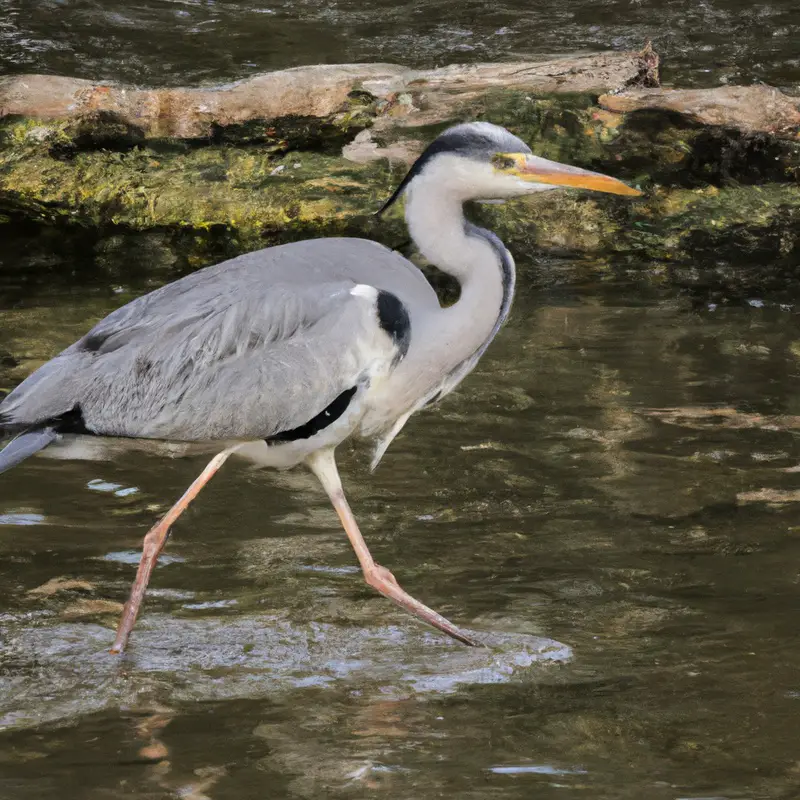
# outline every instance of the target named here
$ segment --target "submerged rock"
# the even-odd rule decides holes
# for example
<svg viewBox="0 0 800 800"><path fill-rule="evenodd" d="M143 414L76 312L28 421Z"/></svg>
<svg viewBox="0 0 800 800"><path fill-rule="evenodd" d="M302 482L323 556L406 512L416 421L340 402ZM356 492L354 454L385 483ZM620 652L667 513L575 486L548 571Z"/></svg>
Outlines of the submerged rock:
<svg viewBox="0 0 800 800"><path fill-rule="evenodd" d="M110 655L111 630L92 623L55 622L23 614L0 619L4 652L0 656L0 728L22 728L65 721L111 708L139 709L154 697L162 704L276 697L307 687L339 689L348 687L386 699L433 693L440 695L470 685L535 679L543 664L570 660L571 648L552 640L527 634L475 632L487 648L467 648L419 627L376 626L365 628L323 623L297 624L276 616L244 615L181 619L153 613L136 631L136 639L124 657Z"/></svg>

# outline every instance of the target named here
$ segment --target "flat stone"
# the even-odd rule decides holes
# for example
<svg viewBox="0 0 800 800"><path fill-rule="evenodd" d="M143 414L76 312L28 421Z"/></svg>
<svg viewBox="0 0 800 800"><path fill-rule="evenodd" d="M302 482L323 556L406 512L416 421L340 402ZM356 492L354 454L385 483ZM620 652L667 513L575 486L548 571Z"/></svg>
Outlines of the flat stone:
<svg viewBox="0 0 800 800"><path fill-rule="evenodd" d="M12 669L0 670L0 728L24 728L74 719L109 708L136 708L154 687L162 704L244 698L271 698L309 687L337 690L348 687L384 700L419 695L452 693L475 684L502 683L544 675L547 665L571 660L570 647L536 635L511 632L473 632L487 647L468 648L413 623L364 627L323 623L297 624L276 616L251 615L187 618L150 614L137 628L126 653L121 657L108 653L114 631L92 623L43 621L33 627L26 615L6 615L2 624L3 659L14 665Z"/></svg>

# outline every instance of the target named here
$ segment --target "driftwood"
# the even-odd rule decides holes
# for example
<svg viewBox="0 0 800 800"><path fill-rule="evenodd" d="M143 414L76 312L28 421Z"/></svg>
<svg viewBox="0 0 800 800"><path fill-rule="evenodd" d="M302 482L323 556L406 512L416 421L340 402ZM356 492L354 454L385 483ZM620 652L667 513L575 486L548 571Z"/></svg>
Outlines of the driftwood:
<svg viewBox="0 0 800 800"><path fill-rule="evenodd" d="M599 103L604 109L623 113L646 109L656 109L674 111L702 125L736 128L748 132L765 132L792 138L800 138L800 99L787 96L774 87L761 84L746 87L728 86L710 89L690 90L659 88L628 90L621 94L604 94L599 99Z"/></svg>
<svg viewBox="0 0 800 800"><path fill-rule="evenodd" d="M144 89L63 77L28 75L0 79L0 116L19 116L44 120L91 121L108 116L136 131L143 138L208 138L220 129L260 121L300 118L337 121L346 126L354 110L373 117L385 115L396 118L416 113L425 123L446 120L455 102L464 103L494 88L530 90L537 93L606 92L632 85L652 85L657 79L657 61L649 50L644 53L613 53L530 62L498 64L455 65L428 71L412 70L393 64L324 65L303 67L259 75L231 84L213 87Z"/></svg>

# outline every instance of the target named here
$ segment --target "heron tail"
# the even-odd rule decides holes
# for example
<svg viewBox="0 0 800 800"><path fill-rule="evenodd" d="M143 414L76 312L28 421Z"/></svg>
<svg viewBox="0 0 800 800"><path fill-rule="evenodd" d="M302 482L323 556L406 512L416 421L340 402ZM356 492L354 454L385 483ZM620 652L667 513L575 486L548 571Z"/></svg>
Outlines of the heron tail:
<svg viewBox="0 0 800 800"><path fill-rule="evenodd" d="M0 453L0 473L12 468L49 445L58 437L55 427L48 426L32 429L24 432L15 437Z"/></svg>

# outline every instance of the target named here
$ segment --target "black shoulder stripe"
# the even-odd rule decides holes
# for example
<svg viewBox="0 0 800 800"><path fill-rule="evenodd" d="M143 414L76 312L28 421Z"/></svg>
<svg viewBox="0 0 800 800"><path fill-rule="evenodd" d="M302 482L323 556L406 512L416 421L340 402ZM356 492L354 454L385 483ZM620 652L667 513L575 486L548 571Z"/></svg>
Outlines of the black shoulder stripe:
<svg viewBox="0 0 800 800"><path fill-rule="evenodd" d="M87 428L82 409L77 403L71 410L57 417L50 421L58 433L66 434L95 435L94 432Z"/></svg>
<svg viewBox="0 0 800 800"><path fill-rule="evenodd" d="M377 298L377 313L380 326L392 339L398 348L400 357L405 357L409 347L411 334L411 324L409 315L405 306L397 296L384 290L379 290Z"/></svg>
<svg viewBox="0 0 800 800"><path fill-rule="evenodd" d="M355 386L344 391L331 402L324 410L302 425L296 428L278 433L264 439L267 443L292 441L309 438L330 425L345 412L357 388Z"/></svg>

